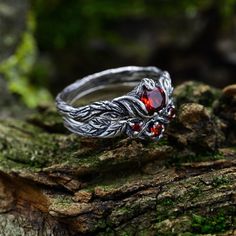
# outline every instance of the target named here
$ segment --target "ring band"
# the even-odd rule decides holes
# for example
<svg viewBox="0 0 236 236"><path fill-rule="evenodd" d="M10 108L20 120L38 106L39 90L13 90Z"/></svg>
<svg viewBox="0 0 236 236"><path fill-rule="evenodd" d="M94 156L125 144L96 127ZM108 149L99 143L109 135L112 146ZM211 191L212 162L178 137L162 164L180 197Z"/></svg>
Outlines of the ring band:
<svg viewBox="0 0 236 236"><path fill-rule="evenodd" d="M168 72L159 69L155 67L144 67L129 66L107 70L87 76L75 82L67 87L60 93L56 96L56 103L58 110L63 116L65 127L75 134L88 137L98 137L105 138L114 137L122 134L126 134L131 137L135 138L159 140L163 135L165 127L174 117L174 106L172 96L173 88L171 84L171 80ZM131 91L122 96L117 97L111 100L105 100L93 102L90 104L76 107L75 103L90 94L101 89L117 88L120 86L126 86L134 88Z"/></svg>

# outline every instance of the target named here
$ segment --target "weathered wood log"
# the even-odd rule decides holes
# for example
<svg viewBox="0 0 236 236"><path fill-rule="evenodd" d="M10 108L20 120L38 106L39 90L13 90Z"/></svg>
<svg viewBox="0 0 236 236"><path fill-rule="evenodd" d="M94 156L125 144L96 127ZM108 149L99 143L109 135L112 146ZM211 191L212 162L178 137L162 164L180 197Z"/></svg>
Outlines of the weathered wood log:
<svg viewBox="0 0 236 236"><path fill-rule="evenodd" d="M221 112L222 103L216 101L222 101L224 94L215 96L215 100L207 104L199 100L191 101L200 103L186 103L180 107L176 119L168 128L167 133L163 140L157 143L128 139L123 137L103 140L77 137L66 132L59 117L53 109L43 108L25 121L13 119L0 120L0 235L179 235L192 235L208 233L208 235L236 235L236 158L236 151L233 138L234 131L228 132L228 124L232 125L236 116L222 116ZM183 102L188 102L188 95ZM230 110L235 113L235 106ZM230 95L233 102L234 96Z"/></svg>

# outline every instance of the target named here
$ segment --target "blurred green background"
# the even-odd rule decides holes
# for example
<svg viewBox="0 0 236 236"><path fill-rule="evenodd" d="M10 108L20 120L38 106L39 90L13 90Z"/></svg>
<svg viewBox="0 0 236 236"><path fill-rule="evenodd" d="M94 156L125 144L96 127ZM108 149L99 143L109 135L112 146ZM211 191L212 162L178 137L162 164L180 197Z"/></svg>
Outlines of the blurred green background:
<svg viewBox="0 0 236 236"><path fill-rule="evenodd" d="M199 80L218 87L223 87L231 83L235 83L236 61L236 0L118 0L72 0L68 1L58 0L0 0L0 91L2 100L6 99L5 88L9 88L11 94L18 100L30 107L34 107L41 103L50 103L58 92L65 86L82 76L110 68L128 65L156 66L169 71L175 85L187 80Z"/></svg>

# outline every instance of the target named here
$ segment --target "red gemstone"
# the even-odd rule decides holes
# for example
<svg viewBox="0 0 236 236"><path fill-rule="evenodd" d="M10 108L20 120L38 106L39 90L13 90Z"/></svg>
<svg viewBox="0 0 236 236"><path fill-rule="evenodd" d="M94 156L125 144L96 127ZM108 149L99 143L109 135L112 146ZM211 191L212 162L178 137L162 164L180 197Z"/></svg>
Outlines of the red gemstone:
<svg viewBox="0 0 236 236"><path fill-rule="evenodd" d="M149 113L149 114L153 114L155 111L159 111L160 110L164 107L165 103L165 94L163 90L159 87L158 87L153 90L150 91L146 89L145 88L140 98L141 101L145 104L146 108Z"/></svg>
<svg viewBox="0 0 236 236"><path fill-rule="evenodd" d="M150 131L153 133L154 137L158 137L162 132L163 128L163 125L159 124L157 125L153 125L155 126L150 127Z"/></svg>
<svg viewBox="0 0 236 236"><path fill-rule="evenodd" d="M136 124L132 125L132 127L131 127L134 132L137 131L135 132L139 132L141 129L141 127L139 123L134 123Z"/></svg>

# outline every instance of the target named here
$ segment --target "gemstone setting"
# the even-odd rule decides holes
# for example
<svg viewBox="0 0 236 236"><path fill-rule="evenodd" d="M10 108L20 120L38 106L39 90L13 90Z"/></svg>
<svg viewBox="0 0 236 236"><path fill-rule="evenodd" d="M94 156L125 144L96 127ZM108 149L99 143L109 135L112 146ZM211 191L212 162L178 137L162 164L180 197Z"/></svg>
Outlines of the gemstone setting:
<svg viewBox="0 0 236 236"><path fill-rule="evenodd" d="M140 99L144 104L149 114L149 115L153 115L155 112L159 111L164 107L166 102L165 103L166 98L165 97L165 93L162 88L158 87L157 87L152 90L147 90L145 87L140 97Z"/></svg>
<svg viewBox="0 0 236 236"><path fill-rule="evenodd" d="M157 124L155 124L151 125L149 129L150 129L150 133L152 133L153 137L156 138L160 136L164 130L164 125L159 123Z"/></svg>
<svg viewBox="0 0 236 236"><path fill-rule="evenodd" d="M138 123L134 123L131 127L132 131L135 132L140 132L141 130L141 125Z"/></svg>
<svg viewBox="0 0 236 236"><path fill-rule="evenodd" d="M134 138L138 138L143 139L148 138L151 140L157 141L164 136L163 134L167 125L175 116L175 107L171 98L172 92L171 82L167 80L170 78L165 76L159 78L159 81L147 78L143 78L141 82L136 89L136 94L135 98L139 100L140 107L134 109L130 108L130 112L132 115L137 112L138 114L128 121L128 127L127 131L128 135ZM133 92L128 95L133 95ZM127 108L128 107L126 103Z"/></svg>

